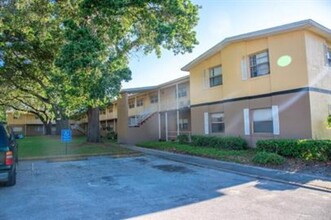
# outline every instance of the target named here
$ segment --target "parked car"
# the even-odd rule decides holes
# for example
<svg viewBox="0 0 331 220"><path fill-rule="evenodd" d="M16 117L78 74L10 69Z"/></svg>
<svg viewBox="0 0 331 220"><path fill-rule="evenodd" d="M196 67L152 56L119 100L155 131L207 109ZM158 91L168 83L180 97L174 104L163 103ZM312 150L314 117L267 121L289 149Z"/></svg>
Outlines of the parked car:
<svg viewBox="0 0 331 220"><path fill-rule="evenodd" d="M16 184L16 168L18 160L18 144L17 144L15 136L11 128L6 125L2 123L0 123L0 182L5 184L3 185L8 186L12 186Z"/></svg>

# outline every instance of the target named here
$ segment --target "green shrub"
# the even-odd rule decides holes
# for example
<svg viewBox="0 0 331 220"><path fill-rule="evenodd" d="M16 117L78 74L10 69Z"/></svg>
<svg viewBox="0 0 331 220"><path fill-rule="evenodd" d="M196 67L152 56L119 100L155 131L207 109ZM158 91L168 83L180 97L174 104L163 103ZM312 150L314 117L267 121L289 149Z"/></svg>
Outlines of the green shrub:
<svg viewBox="0 0 331 220"><path fill-rule="evenodd" d="M284 163L285 162L285 158L275 153L259 152L253 157L252 161L255 163L265 165L280 165Z"/></svg>
<svg viewBox="0 0 331 220"><path fill-rule="evenodd" d="M247 144L245 140L239 137L232 137L228 136L224 137L216 136L210 136L196 135L192 135L191 139L192 139L191 145L192 144L193 146L208 147L224 149L239 150L247 149Z"/></svg>
<svg viewBox="0 0 331 220"><path fill-rule="evenodd" d="M326 161L331 160L331 140L296 140L278 139L276 140L259 140L256 145L258 151L263 152L276 153L283 156L287 157L300 158L307 160L311 160Z"/></svg>
<svg viewBox="0 0 331 220"><path fill-rule="evenodd" d="M313 160L326 161L331 160L331 140L299 140L298 143L301 150L301 158L307 160Z"/></svg>
<svg viewBox="0 0 331 220"><path fill-rule="evenodd" d="M263 151L271 153L276 153L283 156L287 157L291 157L295 158L300 157L301 152L299 147L297 143L298 141L299 140L287 139L279 139L275 140L271 139L273 140L261 140L257 141L256 145L258 151Z"/></svg>
<svg viewBox="0 0 331 220"><path fill-rule="evenodd" d="M108 133L107 131L107 139L112 140L117 140L117 133L113 131L109 131Z"/></svg>
<svg viewBox="0 0 331 220"><path fill-rule="evenodd" d="M181 134L177 136L177 141L181 144L185 144L189 143L190 139L189 141L189 135L185 134Z"/></svg>
<svg viewBox="0 0 331 220"><path fill-rule="evenodd" d="M328 115L327 120L327 128L331 129L331 115Z"/></svg>

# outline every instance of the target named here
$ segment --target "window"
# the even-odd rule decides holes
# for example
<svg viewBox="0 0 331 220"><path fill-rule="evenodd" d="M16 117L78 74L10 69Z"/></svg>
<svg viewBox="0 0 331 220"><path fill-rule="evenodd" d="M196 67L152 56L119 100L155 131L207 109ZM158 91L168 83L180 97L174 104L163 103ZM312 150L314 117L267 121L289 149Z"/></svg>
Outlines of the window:
<svg viewBox="0 0 331 220"><path fill-rule="evenodd" d="M107 114L106 113L106 110L101 110L100 114L103 115Z"/></svg>
<svg viewBox="0 0 331 220"><path fill-rule="evenodd" d="M265 109L259 109L253 110L253 129L254 133L273 133L273 125L272 112L271 108L267 108Z"/></svg>
<svg viewBox="0 0 331 220"><path fill-rule="evenodd" d="M224 124L224 114L222 113L212 113L211 115L210 113L211 123L211 132L214 133L219 133L224 132L225 129Z"/></svg>
<svg viewBox="0 0 331 220"><path fill-rule="evenodd" d="M326 64L327 66L331 66L331 48L326 48Z"/></svg>
<svg viewBox="0 0 331 220"><path fill-rule="evenodd" d="M187 95L187 89L186 85L179 85L178 88L178 98L182 97L186 97Z"/></svg>
<svg viewBox="0 0 331 220"><path fill-rule="evenodd" d="M143 106L143 98L139 98L141 99L137 99L137 107Z"/></svg>
<svg viewBox="0 0 331 220"><path fill-rule="evenodd" d="M269 68L269 62L268 51L265 51L260 53L249 56L250 64L251 77L256 77L269 74L270 73Z"/></svg>
<svg viewBox="0 0 331 220"><path fill-rule="evenodd" d="M179 128L181 131L186 130L188 130L189 129L188 124L188 119L186 118L181 118L183 119L179 119Z"/></svg>
<svg viewBox="0 0 331 220"><path fill-rule="evenodd" d="M150 103L158 103L158 94L152 94L150 97Z"/></svg>
<svg viewBox="0 0 331 220"><path fill-rule="evenodd" d="M220 85L222 85L223 81L222 83L222 70L221 66L217 66L217 67L210 68L209 71L209 83L210 87L214 87Z"/></svg>
<svg viewBox="0 0 331 220"><path fill-rule="evenodd" d="M113 113L113 105L110 105L108 111L109 113Z"/></svg>
<svg viewBox="0 0 331 220"><path fill-rule="evenodd" d="M135 105L134 100L129 100L129 108L131 109L135 107Z"/></svg>

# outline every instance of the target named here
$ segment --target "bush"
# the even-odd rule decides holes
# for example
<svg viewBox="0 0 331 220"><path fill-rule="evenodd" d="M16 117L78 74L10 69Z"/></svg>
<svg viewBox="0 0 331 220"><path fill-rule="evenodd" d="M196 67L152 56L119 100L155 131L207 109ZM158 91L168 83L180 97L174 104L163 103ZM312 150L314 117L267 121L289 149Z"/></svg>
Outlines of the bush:
<svg viewBox="0 0 331 220"><path fill-rule="evenodd" d="M113 131L109 131L108 133L107 131L107 139L112 140L117 140L117 133Z"/></svg>
<svg viewBox="0 0 331 220"><path fill-rule="evenodd" d="M285 158L275 153L259 152L253 157L252 161L255 163L265 165L281 165L285 162Z"/></svg>
<svg viewBox="0 0 331 220"><path fill-rule="evenodd" d="M287 157L291 157L295 158L300 157L300 149L297 143L298 141L299 140L287 139L280 139L276 140L261 140L257 141L256 145L258 151L263 151L271 153L276 153L283 156Z"/></svg>
<svg viewBox="0 0 331 220"><path fill-rule="evenodd" d="M189 135L185 134L181 134L177 136L177 141L181 144L188 144L190 140L189 139Z"/></svg>
<svg viewBox="0 0 331 220"><path fill-rule="evenodd" d="M299 140L298 143L301 150L301 158L307 160L313 160L326 161L331 160L331 140Z"/></svg>
<svg viewBox="0 0 331 220"><path fill-rule="evenodd" d="M313 160L326 161L331 160L331 140L295 140L279 139L277 140L259 140L256 145L257 145L257 150L260 151L272 153L276 153L283 156L288 157L299 158L307 160Z"/></svg>
<svg viewBox="0 0 331 220"><path fill-rule="evenodd" d="M223 149L240 150L247 149L247 144L245 140L239 137L234 137L226 136L228 137L212 136L194 135L193 134L191 138L192 140L191 144L194 146L207 147L218 148Z"/></svg>

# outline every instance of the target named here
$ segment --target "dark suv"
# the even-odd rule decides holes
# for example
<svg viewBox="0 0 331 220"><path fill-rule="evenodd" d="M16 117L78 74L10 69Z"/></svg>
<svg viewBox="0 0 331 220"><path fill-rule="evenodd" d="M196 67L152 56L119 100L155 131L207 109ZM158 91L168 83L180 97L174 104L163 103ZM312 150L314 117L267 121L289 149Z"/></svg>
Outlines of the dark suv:
<svg viewBox="0 0 331 220"><path fill-rule="evenodd" d="M0 123L0 182L5 184L5 186L12 186L16 184L16 167L18 160L18 153L17 155L18 147L17 142L16 142L14 133L13 133L11 128L10 128L6 125L2 123Z"/></svg>

